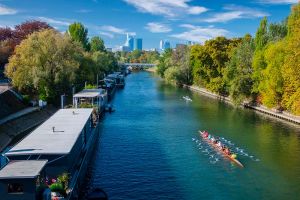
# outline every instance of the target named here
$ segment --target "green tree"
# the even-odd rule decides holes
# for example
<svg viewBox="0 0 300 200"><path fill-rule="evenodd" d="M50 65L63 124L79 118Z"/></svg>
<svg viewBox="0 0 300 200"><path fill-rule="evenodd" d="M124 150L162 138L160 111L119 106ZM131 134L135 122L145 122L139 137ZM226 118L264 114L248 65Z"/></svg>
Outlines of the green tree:
<svg viewBox="0 0 300 200"><path fill-rule="evenodd" d="M90 49L92 52L99 51L105 51L105 47L104 42L100 37L96 36L94 37L92 37L90 43Z"/></svg>
<svg viewBox="0 0 300 200"><path fill-rule="evenodd" d="M287 109L295 114L300 115L300 3L299 3L292 7L292 12L288 19L288 32L286 50L287 48L287 56L286 56L282 71L283 71L284 87L283 102L283 106Z"/></svg>
<svg viewBox="0 0 300 200"><path fill-rule="evenodd" d="M165 71L171 66L172 53L172 49L168 49L166 50L165 50L159 60L159 63L157 67L157 72L163 79L165 75Z"/></svg>
<svg viewBox="0 0 300 200"><path fill-rule="evenodd" d="M248 33L243 39L242 43L234 50L233 55L227 65L225 72L225 77L227 84L229 88L229 93L235 103L238 104L242 103L245 100L251 99L252 95L252 84L253 86L252 75L253 70L252 67L252 60L254 52L254 41Z"/></svg>
<svg viewBox="0 0 300 200"><path fill-rule="evenodd" d="M253 89L251 90L255 93L258 93L259 91L259 84L263 77L262 76L262 72L266 67L267 65L265 61L264 54L264 49L268 42L268 27L267 18L265 17L261 20L259 28L257 30L255 38L255 51L253 59L253 73L252 78L254 81Z"/></svg>
<svg viewBox="0 0 300 200"><path fill-rule="evenodd" d="M90 47L89 46L87 34L88 36L88 29L85 28L84 25L78 22L74 22L76 23L71 24L68 29L68 33L72 39L73 40L78 42L82 45L85 50L89 50Z"/></svg>
<svg viewBox="0 0 300 200"><path fill-rule="evenodd" d="M268 33L268 41L278 41L282 39L286 36L288 31L287 28L287 22L286 20L280 23L271 23L269 24Z"/></svg>
<svg viewBox="0 0 300 200"><path fill-rule="evenodd" d="M283 92L283 87L282 66L283 66L286 55L285 41L279 41L281 42L271 43L269 44L264 52L264 55L266 64L266 68L261 72L262 74L262 79L259 84L259 91L262 96L262 100L263 104L269 107L274 107L281 108L281 104Z"/></svg>
<svg viewBox="0 0 300 200"><path fill-rule="evenodd" d="M117 61L114 56L113 53L109 52L103 52L97 51L92 54L92 59L94 63L93 68L94 76L95 81L96 79L97 73L99 77L106 75L108 75L107 74L118 70L118 65Z"/></svg>
<svg viewBox="0 0 300 200"><path fill-rule="evenodd" d="M197 81L201 80L204 82L204 86L212 91L222 95L227 95L228 91L227 90L226 83L223 77L224 69L225 71L226 64L230 59L234 48L240 43L240 39L233 39L231 40L224 37L217 37L217 38L206 41L203 47L197 46L193 51L197 50L200 54L197 56L194 51L191 55L192 59L191 63L193 67L194 76L197 72L201 78L196 77L195 80Z"/></svg>
<svg viewBox="0 0 300 200"><path fill-rule="evenodd" d="M67 36L63 36L56 31L47 29L43 31L34 33L26 39L22 41L20 45L16 47L14 55L9 60L9 64L6 70L6 75L12 79L12 85L22 91L30 91L34 94L38 94L40 97L49 101L53 101L58 95L70 91L70 85L75 82L76 72L80 65L78 58L82 56L82 48L75 43L72 42Z"/></svg>
<svg viewBox="0 0 300 200"><path fill-rule="evenodd" d="M205 46L201 45L193 45L191 48L190 62L192 69L194 84L199 85L197 86L207 87L210 82L210 77L212 73L213 60L212 59Z"/></svg>
<svg viewBox="0 0 300 200"><path fill-rule="evenodd" d="M268 41L268 22L266 17L265 17L261 20L259 28L257 30L255 38L255 44L256 50L261 50L267 45Z"/></svg>
<svg viewBox="0 0 300 200"><path fill-rule="evenodd" d="M178 46L172 53L172 58L171 63L172 61L172 67L176 67L178 71L175 81L178 84L188 84L188 85L192 83L192 68L190 64L190 50L188 46Z"/></svg>

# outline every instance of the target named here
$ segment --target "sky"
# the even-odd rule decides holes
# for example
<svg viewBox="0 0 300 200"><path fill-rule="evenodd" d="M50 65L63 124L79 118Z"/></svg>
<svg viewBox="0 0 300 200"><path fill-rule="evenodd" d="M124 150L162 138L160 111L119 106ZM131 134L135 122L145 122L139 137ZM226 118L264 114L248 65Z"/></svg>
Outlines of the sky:
<svg viewBox="0 0 300 200"><path fill-rule="evenodd" d="M241 37L247 33L254 35L261 19L266 16L270 22L279 22L286 18L290 13L291 5L298 2L300 0L194 0L0 0L0 27L8 26L13 28L16 25L27 20L38 20L46 22L61 32L65 32L70 24L74 22L81 22L84 26L88 28L89 37L100 36L105 42L105 46L114 48L125 43L127 33L137 38L143 38L143 49L159 48L159 41L163 39L171 41L171 46L189 41L198 43L202 43L207 40L218 36L235 37Z"/></svg>

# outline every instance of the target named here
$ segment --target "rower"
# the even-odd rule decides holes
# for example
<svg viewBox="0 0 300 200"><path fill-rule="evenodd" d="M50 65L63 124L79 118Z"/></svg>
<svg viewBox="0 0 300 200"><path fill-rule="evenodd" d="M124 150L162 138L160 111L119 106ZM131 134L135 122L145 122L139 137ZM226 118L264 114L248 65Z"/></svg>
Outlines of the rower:
<svg viewBox="0 0 300 200"><path fill-rule="evenodd" d="M219 147L222 147L222 145L221 141L218 141L217 144Z"/></svg>
<svg viewBox="0 0 300 200"><path fill-rule="evenodd" d="M211 140L213 143L216 143L216 140L213 136Z"/></svg>
<svg viewBox="0 0 300 200"><path fill-rule="evenodd" d="M229 148L226 147L224 152L228 155L232 154L231 153L229 149Z"/></svg>

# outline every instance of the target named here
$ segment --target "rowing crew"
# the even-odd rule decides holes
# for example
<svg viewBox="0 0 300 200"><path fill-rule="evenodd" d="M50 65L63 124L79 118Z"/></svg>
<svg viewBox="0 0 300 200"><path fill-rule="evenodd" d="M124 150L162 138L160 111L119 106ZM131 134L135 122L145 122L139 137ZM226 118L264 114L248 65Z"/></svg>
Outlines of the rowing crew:
<svg viewBox="0 0 300 200"><path fill-rule="evenodd" d="M230 149L223 144L222 144L220 140L216 139L214 136L210 135L207 131L203 131L202 136L203 134L203 137L207 139L217 147L218 149L223 151L223 153L229 156L234 159L238 156L237 155L233 153L231 153Z"/></svg>

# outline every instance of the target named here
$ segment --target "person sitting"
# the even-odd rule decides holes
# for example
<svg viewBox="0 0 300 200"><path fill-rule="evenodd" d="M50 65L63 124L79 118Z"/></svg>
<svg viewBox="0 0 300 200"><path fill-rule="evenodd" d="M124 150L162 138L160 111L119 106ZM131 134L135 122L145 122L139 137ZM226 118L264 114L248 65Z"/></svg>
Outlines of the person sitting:
<svg viewBox="0 0 300 200"><path fill-rule="evenodd" d="M218 147L220 147L221 149L222 145L221 141L218 141L217 143Z"/></svg>
<svg viewBox="0 0 300 200"><path fill-rule="evenodd" d="M213 136L211 140L213 143L216 143L216 140Z"/></svg>
<svg viewBox="0 0 300 200"><path fill-rule="evenodd" d="M232 157L230 158L236 159L237 157L237 155L233 153L234 154L229 155Z"/></svg>
<svg viewBox="0 0 300 200"><path fill-rule="evenodd" d="M224 154L230 155L231 153L229 149L229 148L226 147L224 152L226 153Z"/></svg>

